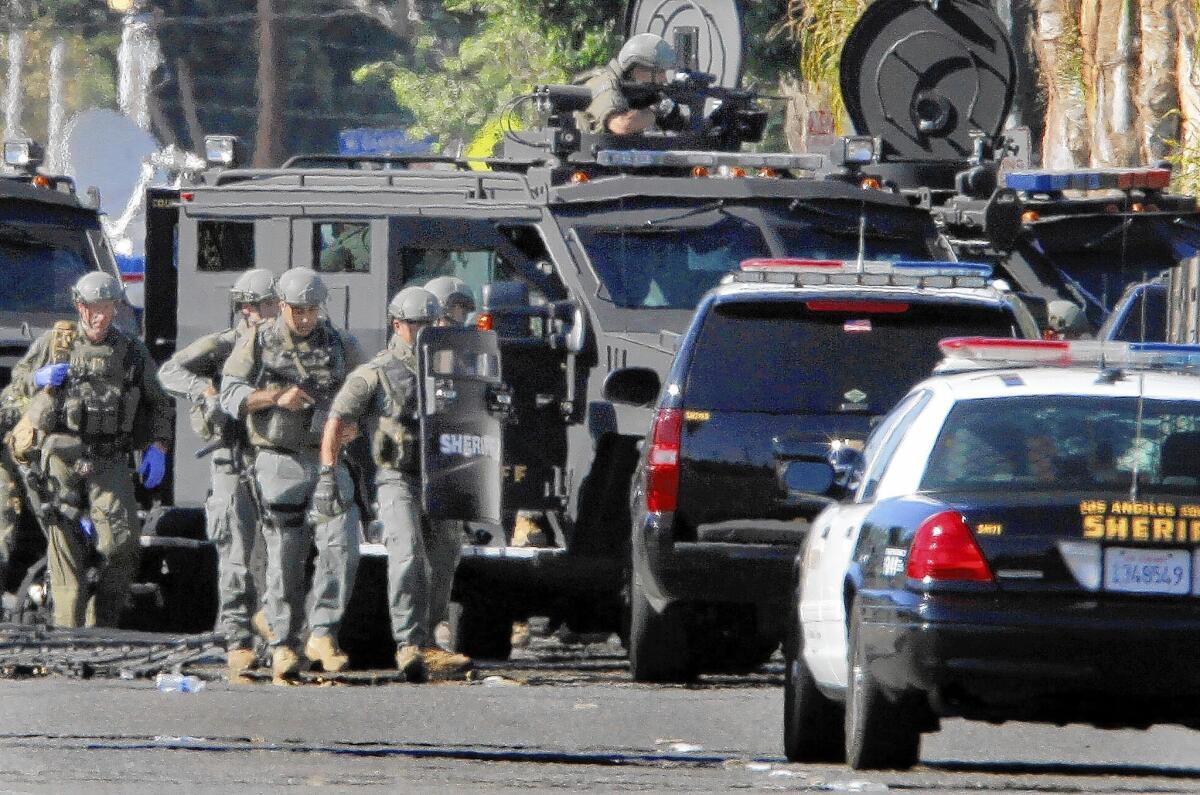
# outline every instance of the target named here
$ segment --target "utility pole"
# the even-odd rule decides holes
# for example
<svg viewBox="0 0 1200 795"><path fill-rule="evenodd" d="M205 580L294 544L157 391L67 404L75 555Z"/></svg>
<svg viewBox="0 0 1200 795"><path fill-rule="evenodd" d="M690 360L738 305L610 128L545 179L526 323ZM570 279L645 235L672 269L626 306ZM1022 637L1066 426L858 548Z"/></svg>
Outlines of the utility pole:
<svg viewBox="0 0 1200 795"><path fill-rule="evenodd" d="M282 20L276 12L276 0L257 0L257 10L259 29L259 62L257 80L258 95L257 106L257 127L253 163L254 167L274 167L281 164L283 157L283 117L286 107L285 89L281 84L283 68L283 37Z"/></svg>

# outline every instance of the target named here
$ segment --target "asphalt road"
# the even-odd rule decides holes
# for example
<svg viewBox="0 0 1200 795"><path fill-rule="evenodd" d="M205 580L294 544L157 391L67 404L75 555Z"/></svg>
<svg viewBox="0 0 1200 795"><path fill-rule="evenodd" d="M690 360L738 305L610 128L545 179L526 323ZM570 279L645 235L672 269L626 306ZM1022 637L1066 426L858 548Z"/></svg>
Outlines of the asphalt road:
<svg viewBox="0 0 1200 795"><path fill-rule="evenodd" d="M908 773L860 774L838 766L789 765L782 759L780 745L782 698L778 663L750 677L710 677L691 687L650 687L630 684L616 646L571 647L541 639L513 663L486 667L473 681L420 685L230 686L215 681L196 694L161 693L149 681L89 680L50 677L0 681L0 792L47 792L209 792L469 790L713 791L734 789L843 791L1200 792L1200 733L1173 727L1118 732L1012 724L996 727L953 721L923 743L922 766Z"/></svg>

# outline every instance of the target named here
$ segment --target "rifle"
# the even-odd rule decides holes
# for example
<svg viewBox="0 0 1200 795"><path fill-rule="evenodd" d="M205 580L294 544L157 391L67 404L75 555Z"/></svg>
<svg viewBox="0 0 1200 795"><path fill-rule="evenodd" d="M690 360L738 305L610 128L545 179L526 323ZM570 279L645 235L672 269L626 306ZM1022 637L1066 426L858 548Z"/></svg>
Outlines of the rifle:
<svg viewBox="0 0 1200 795"><path fill-rule="evenodd" d="M621 81L618 87L633 109L645 109L657 105L656 114L660 126L666 130L699 134L727 148L761 140L768 114L755 105L757 99L784 99L743 89L733 89L713 85L717 77L711 74L681 70L668 82L664 84ZM711 99L716 101L716 107L708 116L704 115L706 103Z"/></svg>

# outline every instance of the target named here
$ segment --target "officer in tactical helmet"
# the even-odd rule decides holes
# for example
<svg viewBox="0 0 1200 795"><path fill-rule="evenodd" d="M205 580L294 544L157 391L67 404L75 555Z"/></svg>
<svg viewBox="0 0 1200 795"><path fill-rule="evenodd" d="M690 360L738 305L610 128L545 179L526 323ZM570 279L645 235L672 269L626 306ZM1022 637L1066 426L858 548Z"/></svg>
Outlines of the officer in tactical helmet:
<svg viewBox="0 0 1200 795"><path fill-rule="evenodd" d="M634 107L621 88L621 81L660 84L666 82L666 70L674 68L676 61L676 52L662 37L651 33L641 33L632 37L623 45L616 58L593 73L584 83L592 91L592 102L579 116L577 123L581 129L589 132L625 135L642 133L655 125L657 116L655 107Z"/></svg>
<svg viewBox="0 0 1200 795"><path fill-rule="evenodd" d="M438 299L441 309L441 315L434 325L441 326L456 326L465 324L469 315L476 310L475 300L469 286L461 279L451 276L441 276L430 280L424 287Z"/></svg>
<svg viewBox="0 0 1200 795"><path fill-rule="evenodd" d="M245 675L254 662L251 638L252 618L266 641L269 634L263 630L265 618L258 609L265 585L264 576L251 561L258 534L258 512L243 476L251 465L244 427L220 407L218 388L222 369L238 339L259 323L276 317L279 312L274 273L264 269L252 269L242 274L231 289L231 300L237 315L234 327L201 337L172 356L158 371L159 381L171 396L191 402L191 423L194 431L211 449L211 492L205 504L207 534L218 552L219 631L225 635L230 683L249 682Z"/></svg>
<svg viewBox="0 0 1200 795"><path fill-rule="evenodd" d="M315 509L355 528L361 517L348 489L339 487L332 472L341 448L356 436L359 421L369 427L372 456L378 468L376 475L378 512L388 556L388 596L393 635L398 647L397 666L410 682L423 682L430 673L443 675L463 671L472 665L469 658L437 648L432 636L430 559L425 545L433 528L421 512L417 366L415 345L420 329L437 321L443 312L435 295L422 287L407 287L399 291L387 307L393 334L387 348L350 375L334 400L321 445L322 472L314 501ZM456 560L462 532L458 528L451 570Z"/></svg>
<svg viewBox="0 0 1200 795"><path fill-rule="evenodd" d="M220 403L227 414L246 423L248 441L255 451L254 469L267 552L267 582L265 608L270 629L274 682L284 685L295 678L300 668L300 641L305 622L305 563L315 539L317 553L307 620L311 633L303 649L304 656L333 673L349 664L335 638L351 593L359 556L357 528L326 521L320 516L312 527L307 519L318 478L318 451L322 430L333 397L350 370L362 360L356 340L335 330L320 312L328 291L318 274L309 268L294 268L279 277L280 316L252 327L238 339L223 368ZM345 494L352 494L353 482L344 464L330 470Z"/></svg>
<svg viewBox="0 0 1200 795"><path fill-rule="evenodd" d="M143 342L119 330L113 323L124 294L117 278L97 270L80 278L71 290L79 321L61 321L36 341L12 371L13 387L29 404L11 436L13 456L19 461L29 461L35 453L44 496L53 507L46 517L54 625L61 627L117 625L139 559L139 529L130 452L144 449L138 472L145 488L156 489L165 475L167 453L172 435L172 403L155 378L155 366ZM94 582L87 577L89 567L95 570Z"/></svg>
<svg viewBox="0 0 1200 795"><path fill-rule="evenodd" d="M16 544L24 502L16 466L6 445L0 445L0 594L4 593L9 566ZM20 418L22 410L11 381L0 393L0 436L8 434L14 427Z"/></svg>

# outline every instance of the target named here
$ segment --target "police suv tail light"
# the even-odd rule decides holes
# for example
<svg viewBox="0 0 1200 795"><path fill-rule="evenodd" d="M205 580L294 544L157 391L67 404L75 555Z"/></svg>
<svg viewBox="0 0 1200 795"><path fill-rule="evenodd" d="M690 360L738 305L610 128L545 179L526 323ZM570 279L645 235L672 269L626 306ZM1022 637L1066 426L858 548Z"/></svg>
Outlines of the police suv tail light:
<svg viewBox="0 0 1200 795"><path fill-rule="evenodd" d="M993 582L992 574L972 533L960 513L953 511L944 511L928 518L919 526L910 545L906 573L908 579L924 583L953 581L964 582Z"/></svg>
<svg viewBox="0 0 1200 795"><path fill-rule="evenodd" d="M680 454L683 420L683 411L679 409L659 409L656 414L651 431L651 445L647 456L646 475L646 498L647 510L651 512L671 512L676 511L680 470Z"/></svg>

